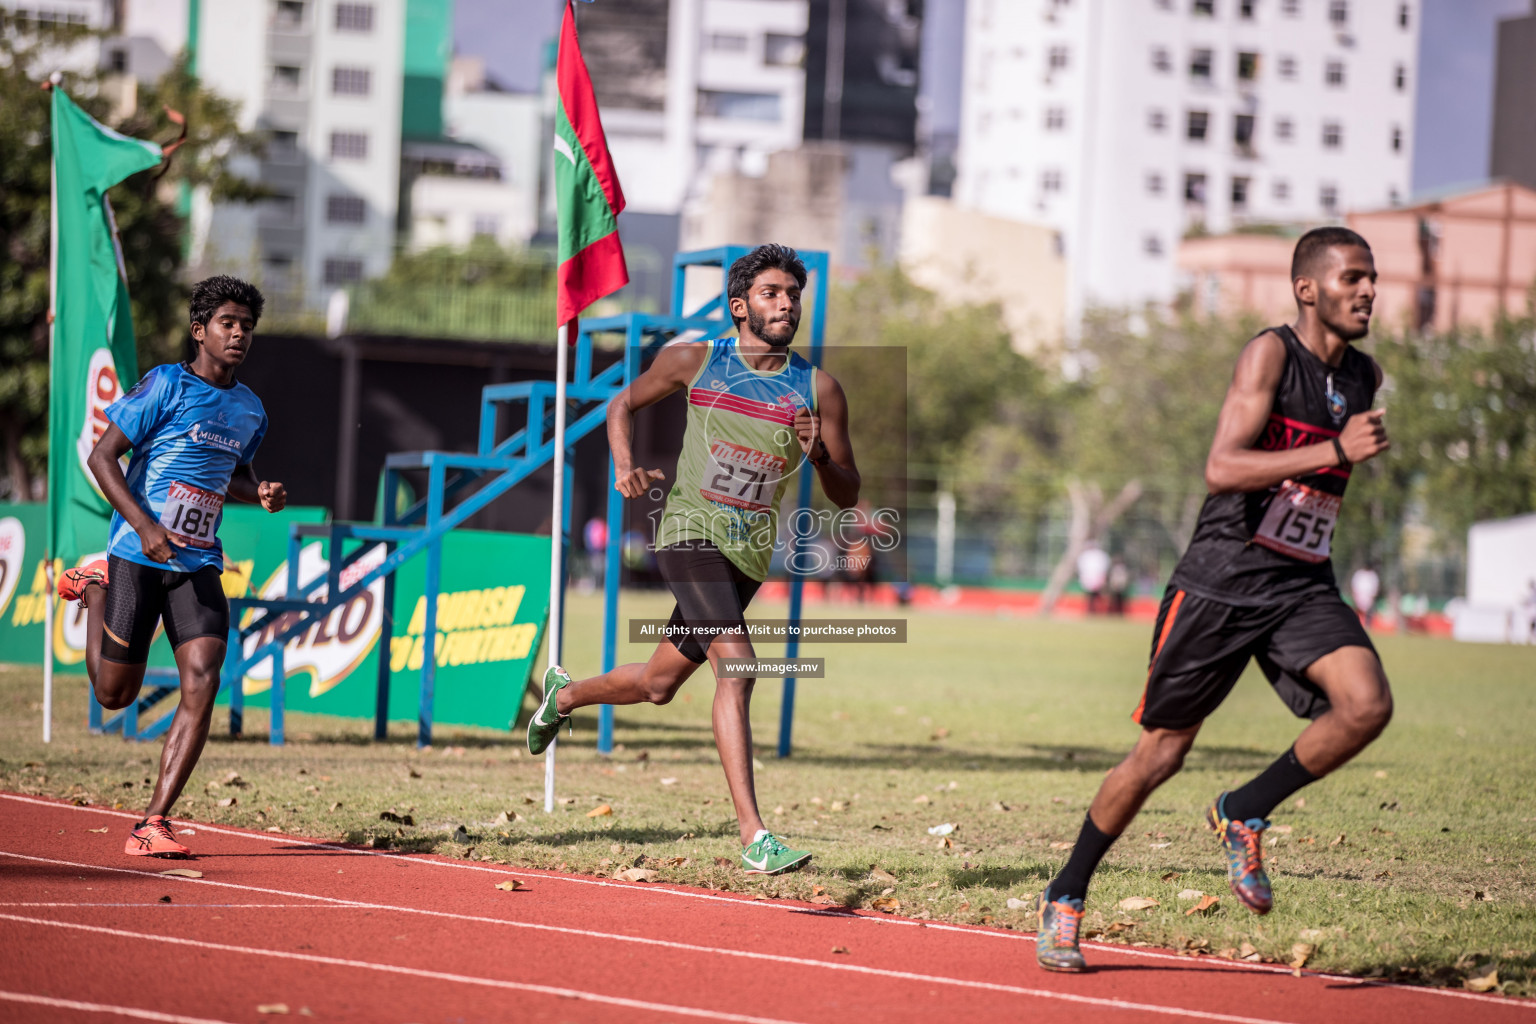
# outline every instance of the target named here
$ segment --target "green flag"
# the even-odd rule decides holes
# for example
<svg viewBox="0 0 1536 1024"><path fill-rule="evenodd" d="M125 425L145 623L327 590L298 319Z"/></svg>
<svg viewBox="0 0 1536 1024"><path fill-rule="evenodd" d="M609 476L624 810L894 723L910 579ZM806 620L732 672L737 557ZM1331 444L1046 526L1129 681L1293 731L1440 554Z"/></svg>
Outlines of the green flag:
<svg viewBox="0 0 1536 1024"><path fill-rule="evenodd" d="M83 554L103 549L111 510L86 465L86 459L108 425L104 410L124 392L124 382L137 382L137 357L124 264L107 190L132 174L157 166L162 150L153 143L126 137L96 122L70 100L60 87L52 88L52 133L54 177L52 258L54 262L50 382L47 552L70 566Z"/></svg>

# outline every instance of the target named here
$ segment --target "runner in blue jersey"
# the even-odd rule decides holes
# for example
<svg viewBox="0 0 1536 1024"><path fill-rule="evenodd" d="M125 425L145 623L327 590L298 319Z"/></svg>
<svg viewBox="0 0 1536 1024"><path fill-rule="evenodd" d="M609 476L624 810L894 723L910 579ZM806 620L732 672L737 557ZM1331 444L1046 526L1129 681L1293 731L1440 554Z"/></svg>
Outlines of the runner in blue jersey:
<svg viewBox="0 0 1536 1024"><path fill-rule="evenodd" d="M97 700L108 709L122 709L138 698L150 645L162 620L180 673L180 699L162 753L159 777L144 819L131 832L124 852L141 856L186 857L191 853L175 836L167 815L194 768L207 737L228 635L230 609L222 588L223 554L218 534L225 498L258 504L275 513L287 504L283 484L258 480L252 460L268 428L261 401L233 376L248 354L265 300L254 286L225 275L201 281L191 293L190 318L196 356L188 362L154 367L130 392L105 410L110 423L87 463L113 509L107 559L64 572L59 595L82 603L88 613L86 663ZM118 460L132 450L126 476Z"/></svg>

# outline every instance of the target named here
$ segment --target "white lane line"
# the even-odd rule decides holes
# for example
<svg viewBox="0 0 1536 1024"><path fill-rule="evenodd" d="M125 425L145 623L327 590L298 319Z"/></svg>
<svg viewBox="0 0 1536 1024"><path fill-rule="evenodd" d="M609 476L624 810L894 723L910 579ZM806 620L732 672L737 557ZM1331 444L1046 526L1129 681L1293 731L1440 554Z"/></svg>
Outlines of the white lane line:
<svg viewBox="0 0 1536 1024"><path fill-rule="evenodd" d="M1239 1024L1280 1024L1272 1019L1239 1016L1087 996L966 979L711 946L577 928L351 900L258 887L237 883L172 876L163 880L215 886L280 895L315 899L353 909L396 912L473 923L494 925L608 941L624 942L678 951L788 965L915 982L1082 1003L1120 1009L1128 1009ZM58 865L130 874L154 880L160 876L131 869L91 865L0 851L0 856Z"/></svg>
<svg viewBox="0 0 1536 1024"><path fill-rule="evenodd" d="M103 1004L56 998L26 993L0 991L0 1000L88 1012L108 1013L167 1024L230 1024L228 1022L211 1019L164 1013L156 1011L116 1005Z"/></svg>
<svg viewBox="0 0 1536 1024"><path fill-rule="evenodd" d="M509 866L495 867L439 858L432 854L419 857L381 851L352 848L317 840L253 832L193 822L199 830L276 844L321 847L333 850L338 854L384 857L392 863L431 866L628 890L729 904L741 907L756 907L857 921L886 926L913 927L994 939L1033 942L1033 933L969 927L892 917L823 910L772 900L757 900L636 883L620 883ZM1512 1001L1502 996L1415 985L1322 972L1304 971L1307 976L1322 978L1330 982L1510 1006L1536 1010L1536 1000ZM1189 957L1170 952L1128 948L1119 944L1087 943L1083 947L1118 956L1216 966L1224 969L1278 974L1291 972L1291 968L1208 957ZM139 818L135 813L0 792L0 798L52 808L90 812L134 820Z"/></svg>
<svg viewBox="0 0 1536 1024"><path fill-rule="evenodd" d="M139 933L121 929L0 914L0 918L21 923L68 929L141 941L151 941L228 953L233 953L341 967L349 967L426 979L526 992L654 1012L751 1024L794 1024L778 1019L736 1014L606 995L540 984L508 981L359 960L241 946L181 938L149 933ZM191 1018L158 1017L154 1019L192 1022Z"/></svg>
<svg viewBox="0 0 1536 1024"><path fill-rule="evenodd" d="M343 905L289 904L192 904L151 901L141 903L119 902L112 903L58 902L0 902L0 907L61 908L129 908L143 909L152 908L187 909L351 909Z"/></svg>

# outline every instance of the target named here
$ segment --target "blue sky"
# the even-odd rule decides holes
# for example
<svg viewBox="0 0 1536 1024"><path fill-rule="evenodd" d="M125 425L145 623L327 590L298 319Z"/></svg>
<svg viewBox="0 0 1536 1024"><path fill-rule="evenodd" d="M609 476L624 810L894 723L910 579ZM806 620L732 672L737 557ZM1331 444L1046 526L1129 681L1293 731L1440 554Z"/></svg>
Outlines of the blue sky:
<svg viewBox="0 0 1536 1024"><path fill-rule="evenodd" d="M1413 190L1417 192L1485 178L1490 144L1495 26L1498 19L1530 12L1536 0L1424 0L1417 96L1417 133L1413 156ZM457 0L455 38L458 52L484 56L492 75L509 88L526 92L537 88L543 43L556 34L564 0ZM959 0L928 0L930 13L940 13L946 24L930 26L929 38L939 42L939 49L953 51L959 33L944 28L958 25ZM931 61L927 69L954 83L959 70L954 56ZM933 88L934 97L940 107L957 102L958 89Z"/></svg>

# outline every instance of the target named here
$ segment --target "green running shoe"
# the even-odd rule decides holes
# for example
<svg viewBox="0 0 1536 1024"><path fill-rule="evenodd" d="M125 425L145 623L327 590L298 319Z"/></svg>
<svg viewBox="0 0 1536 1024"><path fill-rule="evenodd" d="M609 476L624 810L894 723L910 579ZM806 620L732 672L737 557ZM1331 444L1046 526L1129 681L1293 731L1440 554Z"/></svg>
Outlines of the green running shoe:
<svg viewBox="0 0 1536 1024"><path fill-rule="evenodd" d="M560 715L557 710L557 693L573 681L560 666L552 666L546 671L543 681L544 697L529 721L527 732L528 749L532 755L541 755L555 738L561 728L569 719L569 715Z"/></svg>
<svg viewBox="0 0 1536 1024"><path fill-rule="evenodd" d="M1074 898L1051 900L1045 891L1037 897L1037 964L1048 971L1072 973L1082 972L1087 968L1079 946L1079 929L1084 913L1083 900Z"/></svg>
<svg viewBox="0 0 1536 1024"><path fill-rule="evenodd" d="M742 852L741 866L745 873L773 875L801 868L811 860L812 854L806 851L789 849L772 834L765 830Z"/></svg>

